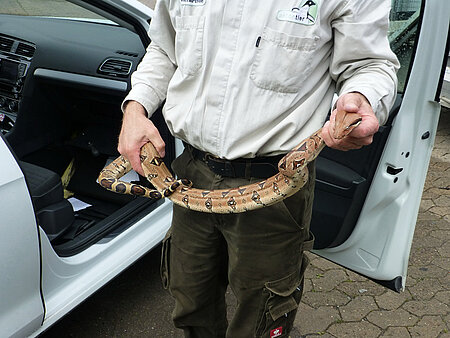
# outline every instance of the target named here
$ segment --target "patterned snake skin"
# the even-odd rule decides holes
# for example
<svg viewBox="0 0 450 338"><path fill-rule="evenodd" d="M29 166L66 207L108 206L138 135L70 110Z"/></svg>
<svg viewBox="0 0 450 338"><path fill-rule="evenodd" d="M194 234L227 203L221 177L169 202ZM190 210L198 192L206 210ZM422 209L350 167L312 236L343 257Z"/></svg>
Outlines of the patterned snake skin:
<svg viewBox="0 0 450 338"><path fill-rule="evenodd" d="M293 149L280 160L278 166L279 172L273 176L262 181L233 189L217 190L211 191L191 188L191 181L184 179L175 179L167 168L151 143L144 145L141 150L141 163L146 177L155 189L151 189L135 184L120 181L119 178L132 169L130 162L122 156L119 157L101 171L98 180L101 186L113 192L138 196L143 196L153 199L169 198L173 203L195 211L215 213L238 213L257 209L274 204L292 195L303 187L308 180L308 172L307 165L314 160L325 146L319 129ZM336 115L336 120L334 137L339 139L344 137L360 124L361 116L356 113L348 113L339 110Z"/></svg>

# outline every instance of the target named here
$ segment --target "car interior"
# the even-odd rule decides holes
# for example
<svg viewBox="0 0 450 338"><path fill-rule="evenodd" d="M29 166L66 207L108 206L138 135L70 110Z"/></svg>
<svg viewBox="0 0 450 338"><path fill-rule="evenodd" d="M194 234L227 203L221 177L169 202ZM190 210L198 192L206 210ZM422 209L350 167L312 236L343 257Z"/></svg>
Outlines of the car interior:
<svg viewBox="0 0 450 338"><path fill-rule="evenodd" d="M1 15L0 23L0 127L5 140L16 157L28 184L38 223L46 233L56 252L62 256L73 255L106 236L113 236L147 213L154 201L147 199L115 194L100 187L96 181L99 172L107 163L119 155L116 150L122 115L120 107L130 83L130 75L145 52L145 48L138 34L111 22L106 23L58 18ZM170 164L174 154L174 143L168 132L159 112L152 118L161 131L167 145L166 163ZM75 200L87 207L76 211L70 201ZM146 186L147 181L135 175L134 179Z"/></svg>
<svg viewBox="0 0 450 338"><path fill-rule="evenodd" d="M161 203L140 197L120 195L107 191L99 186L95 180L104 166L119 155L116 148L122 118L121 103L130 87L130 76L145 53L146 37L110 21L38 16L8 15L0 14L0 133L16 157L28 184L38 223L46 233L55 251L61 256L73 255L104 238L113 237L131 225ZM316 238L315 249L338 246L346 240L355 226L390 129L390 125L401 102L400 93L388 123L380 129L372 145L363 149L344 153L325 148L317 162L317 175L313 218L311 228ZM405 27L392 40L394 51L399 55L404 69L408 70L420 16L410 15L401 20ZM159 110L152 118L166 142L166 163L169 167L175 155L174 139L169 133ZM132 180L148 186L148 181L135 175ZM387 168L394 180L399 168Z"/></svg>

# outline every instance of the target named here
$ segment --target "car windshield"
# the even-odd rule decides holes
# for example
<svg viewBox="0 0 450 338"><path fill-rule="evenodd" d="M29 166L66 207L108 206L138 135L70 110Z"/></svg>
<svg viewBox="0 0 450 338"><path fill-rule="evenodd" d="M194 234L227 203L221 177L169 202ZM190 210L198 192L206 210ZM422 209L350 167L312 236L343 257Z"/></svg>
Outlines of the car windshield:
<svg viewBox="0 0 450 338"><path fill-rule="evenodd" d="M66 0L32 0L34 1L26 0L1 0L0 14L46 17L86 21L99 22L109 24L116 24L111 21L95 13L70 2Z"/></svg>

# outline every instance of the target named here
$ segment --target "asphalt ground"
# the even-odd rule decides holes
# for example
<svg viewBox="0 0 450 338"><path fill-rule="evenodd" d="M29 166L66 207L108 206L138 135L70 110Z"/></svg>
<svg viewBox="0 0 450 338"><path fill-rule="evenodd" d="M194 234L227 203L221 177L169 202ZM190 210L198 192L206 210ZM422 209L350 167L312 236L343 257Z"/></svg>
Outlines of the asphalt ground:
<svg viewBox="0 0 450 338"><path fill-rule="evenodd" d="M311 263L305 275L305 291L291 337L405 337L450 338L450 147L450 109L443 109L441 116L418 217L410 258L405 291L399 294L384 288L370 280L310 253ZM161 286L159 275L160 251L159 247L148 254L69 314L41 337L48 338L73 337L87 338L98 337L183 337L182 333L173 327L171 320L173 301L170 295ZM229 315L234 311L237 302L229 291L227 295Z"/></svg>

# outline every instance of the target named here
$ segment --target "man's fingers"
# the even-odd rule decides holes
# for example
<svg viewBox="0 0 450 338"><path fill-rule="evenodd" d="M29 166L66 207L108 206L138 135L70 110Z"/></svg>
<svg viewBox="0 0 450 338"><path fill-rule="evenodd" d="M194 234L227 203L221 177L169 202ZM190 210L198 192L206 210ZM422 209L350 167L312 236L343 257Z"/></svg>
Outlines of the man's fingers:
<svg viewBox="0 0 450 338"><path fill-rule="evenodd" d="M342 139L337 139L333 137L334 134L332 129L332 124L329 120L322 129L322 133L321 135L325 142L328 147L339 150L346 151L354 149L359 149L363 147L372 143L373 139L373 135L371 134L367 136L361 137L354 137L349 135Z"/></svg>
<svg viewBox="0 0 450 338"><path fill-rule="evenodd" d="M328 147L333 148L335 147L336 140L331 136L332 131L330 130L331 128L332 123L329 121L327 121L323 127L322 129L321 136L325 143Z"/></svg>
<svg viewBox="0 0 450 338"><path fill-rule="evenodd" d="M148 134L149 136L149 140L153 145L162 159L165 157L165 143L162 138L157 128L152 123Z"/></svg>
<svg viewBox="0 0 450 338"><path fill-rule="evenodd" d="M379 125L378 121L367 98L359 92L351 92L343 95L339 98L336 104L336 110L340 110L352 113L359 113L362 119L359 125L353 129L351 133L342 139L334 139L334 135L335 121L334 117L337 111L333 111L330 119L329 126L326 126L324 136L325 134L324 141L329 147L341 150L359 149L364 146L371 144L373 140L373 135L378 131Z"/></svg>
<svg viewBox="0 0 450 338"><path fill-rule="evenodd" d="M341 142L337 142L343 147L348 149L346 150L355 149L359 149L363 147L371 144L373 140L373 137L371 136L366 137L362 138L356 138L349 136L341 140L338 140Z"/></svg>
<svg viewBox="0 0 450 338"><path fill-rule="evenodd" d="M123 118L121 131L119 136L118 151L129 160L134 170L140 174L144 175L140 160L140 155L141 147L150 141L153 145L162 159L165 155L165 144L158 130L155 126L152 121L148 119L146 112L143 106L134 101L130 101L126 106Z"/></svg>
<svg viewBox="0 0 450 338"><path fill-rule="evenodd" d="M140 158L139 153L140 155L140 151L136 152L130 152L129 155L128 159L130 162L134 170L142 176L145 176L144 172L141 165Z"/></svg>
<svg viewBox="0 0 450 338"><path fill-rule="evenodd" d="M118 149L117 147L118 152L128 159L134 171L138 172L139 174L144 176L140 161L140 151L141 145L145 144L145 142L140 144L135 145L131 144L125 144L125 142L119 142Z"/></svg>
<svg viewBox="0 0 450 338"><path fill-rule="evenodd" d="M376 120L369 121L365 120L364 123L361 124L350 133L349 136L355 138L364 139L368 138L372 140L374 134L378 131L379 127L378 121L375 119Z"/></svg>
<svg viewBox="0 0 450 338"><path fill-rule="evenodd" d="M140 175L145 176L142 167L140 157L140 151L142 147L148 142L151 142L162 159L165 155L165 144L159 134L156 135L152 134L154 140L149 140L138 145L138 147L136 148L123 149L119 148L119 152L125 156L130 162L134 170L140 174Z"/></svg>

